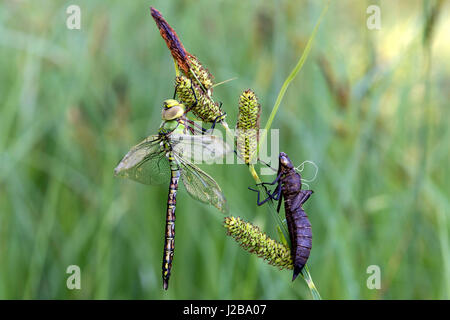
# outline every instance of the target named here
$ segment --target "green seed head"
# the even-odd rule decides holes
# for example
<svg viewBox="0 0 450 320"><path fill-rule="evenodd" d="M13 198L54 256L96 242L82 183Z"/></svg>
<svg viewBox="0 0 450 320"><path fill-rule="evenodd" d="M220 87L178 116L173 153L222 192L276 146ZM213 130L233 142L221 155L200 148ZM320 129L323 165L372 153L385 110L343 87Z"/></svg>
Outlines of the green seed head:
<svg viewBox="0 0 450 320"><path fill-rule="evenodd" d="M278 267L281 269L293 269L293 264L291 256L290 249L282 244L270 238L256 226L244 221L238 217L234 217L226 217L224 221L224 226L227 230L227 234L233 238L237 242L247 251L256 255L265 260L270 264Z"/></svg>
<svg viewBox="0 0 450 320"><path fill-rule="evenodd" d="M212 100L212 98L206 93L194 82L184 76L177 76L175 79L176 93L181 102L185 105L187 109L193 112L195 116L205 122L219 122L225 119L226 115L221 109L220 105Z"/></svg>
<svg viewBox="0 0 450 320"><path fill-rule="evenodd" d="M236 127L237 135L236 144L238 153L243 159L246 164L250 164L253 159L256 152L257 146L259 139L260 117L261 107L255 94L250 88L242 93L239 99L239 113Z"/></svg>
<svg viewBox="0 0 450 320"><path fill-rule="evenodd" d="M214 84L213 80L214 78L207 68L203 66L196 56L195 56L191 54L187 54L189 55L190 63L190 70L192 74L193 75L189 75L189 77L195 84L198 80L200 83L200 87L203 87L208 95L212 92L212 88Z"/></svg>

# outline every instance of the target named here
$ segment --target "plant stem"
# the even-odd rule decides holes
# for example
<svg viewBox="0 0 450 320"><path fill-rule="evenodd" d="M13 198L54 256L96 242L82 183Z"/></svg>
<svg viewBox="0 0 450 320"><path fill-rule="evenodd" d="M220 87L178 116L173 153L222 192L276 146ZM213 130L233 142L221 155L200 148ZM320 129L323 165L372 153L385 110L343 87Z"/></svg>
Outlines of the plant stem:
<svg viewBox="0 0 450 320"><path fill-rule="evenodd" d="M305 265L303 270L302 271L302 276L305 281L307 284L312 296L314 300L322 300L320 294L315 286L311 276L307 265Z"/></svg>
<svg viewBox="0 0 450 320"><path fill-rule="evenodd" d="M173 59L174 63L175 73L177 77L181 74L180 73L177 63L175 59Z"/></svg>
<svg viewBox="0 0 450 320"><path fill-rule="evenodd" d="M290 84L295 78L299 72L302 68L310 52L314 38L315 38L318 29L324 16L328 9L331 0L329 0L326 5L322 11L320 16L314 28L312 33L309 38L303 53L294 68L284 82L280 90L273 108L261 137L260 141L257 148L257 152L259 152L259 148L262 143L264 143L268 132L271 127L273 121L278 110L282 100Z"/></svg>

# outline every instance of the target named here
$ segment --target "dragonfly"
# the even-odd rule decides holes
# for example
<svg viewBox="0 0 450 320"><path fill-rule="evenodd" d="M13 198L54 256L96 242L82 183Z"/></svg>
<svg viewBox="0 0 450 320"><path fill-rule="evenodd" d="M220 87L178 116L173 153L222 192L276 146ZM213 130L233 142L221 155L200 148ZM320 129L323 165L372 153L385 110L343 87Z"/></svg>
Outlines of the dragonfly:
<svg viewBox="0 0 450 320"><path fill-rule="evenodd" d="M277 213L280 210L283 197L284 199L286 221L288 228L291 245L291 256L294 263L293 277L292 280L293 282L306 264L309 257L312 246L312 237L311 224L302 206L309 198L313 192L312 190L302 190L302 178L285 152L280 152L279 157L279 164L277 176L273 182L267 183L262 183L263 186L270 185L277 185L273 192L266 189L268 197L261 201L260 198L260 191L255 189L249 188L249 189L258 193L257 204L260 206L270 200L278 201Z"/></svg>
<svg viewBox="0 0 450 320"><path fill-rule="evenodd" d="M127 178L148 185L159 185L170 181L169 186L166 215L165 236L162 269L163 288L167 291L171 272L174 251L176 198L180 178L188 194L196 200L212 205L224 214L228 211L227 201L220 187L214 179L194 164L199 160L210 163L233 151L220 137L210 134L185 117L185 106L173 98L163 102L162 122L157 134L149 136L130 150L122 159L114 170L116 176Z"/></svg>

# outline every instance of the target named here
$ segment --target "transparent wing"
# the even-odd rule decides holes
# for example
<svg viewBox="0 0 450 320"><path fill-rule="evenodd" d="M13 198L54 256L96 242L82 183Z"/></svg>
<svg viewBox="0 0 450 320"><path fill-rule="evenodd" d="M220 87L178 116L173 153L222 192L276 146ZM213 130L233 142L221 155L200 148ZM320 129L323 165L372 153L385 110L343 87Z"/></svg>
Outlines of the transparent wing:
<svg viewBox="0 0 450 320"><path fill-rule="evenodd" d="M227 202L219 186L213 178L199 168L194 165L186 159L184 159L174 151L175 159L180 168L181 175L181 179L187 191L191 197L201 202L211 204L225 214L228 210Z"/></svg>
<svg viewBox="0 0 450 320"><path fill-rule="evenodd" d="M154 135L148 137L144 140L135 146L127 153L114 170L116 176L122 177L134 180L141 183L150 185L167 183L170 179L170 168L164 149L161 145L161 139L158 135Z"/></svg>
<svg viewBox="0 0 450 320"><path fill-rule="evenodd" d="M207 134L193 135L188 135L175 133L170 135L171 144L174 152L184 159L188 159L190 162L197 163L223 163L222 159L227 154L234 150L221 138L217 136Z"/></svg>

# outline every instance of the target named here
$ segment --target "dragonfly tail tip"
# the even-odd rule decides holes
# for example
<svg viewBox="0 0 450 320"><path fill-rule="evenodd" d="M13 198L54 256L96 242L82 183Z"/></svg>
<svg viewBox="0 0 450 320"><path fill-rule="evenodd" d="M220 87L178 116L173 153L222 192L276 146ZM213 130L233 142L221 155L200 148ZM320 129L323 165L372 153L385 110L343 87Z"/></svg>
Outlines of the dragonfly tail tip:
<svg viewBox="0 0 450 320"><path fill-rule="evenodd" d="M167 279L163 279L163 288L164 290L168 290L168 280Z"/></svg>
<svg viewBox="0 0 450 320"><path fill-rule="evenodd" d="M303 268L304 267L294 266L294 271L292 281L294 281L301 272L301 271Z"/></svg>

